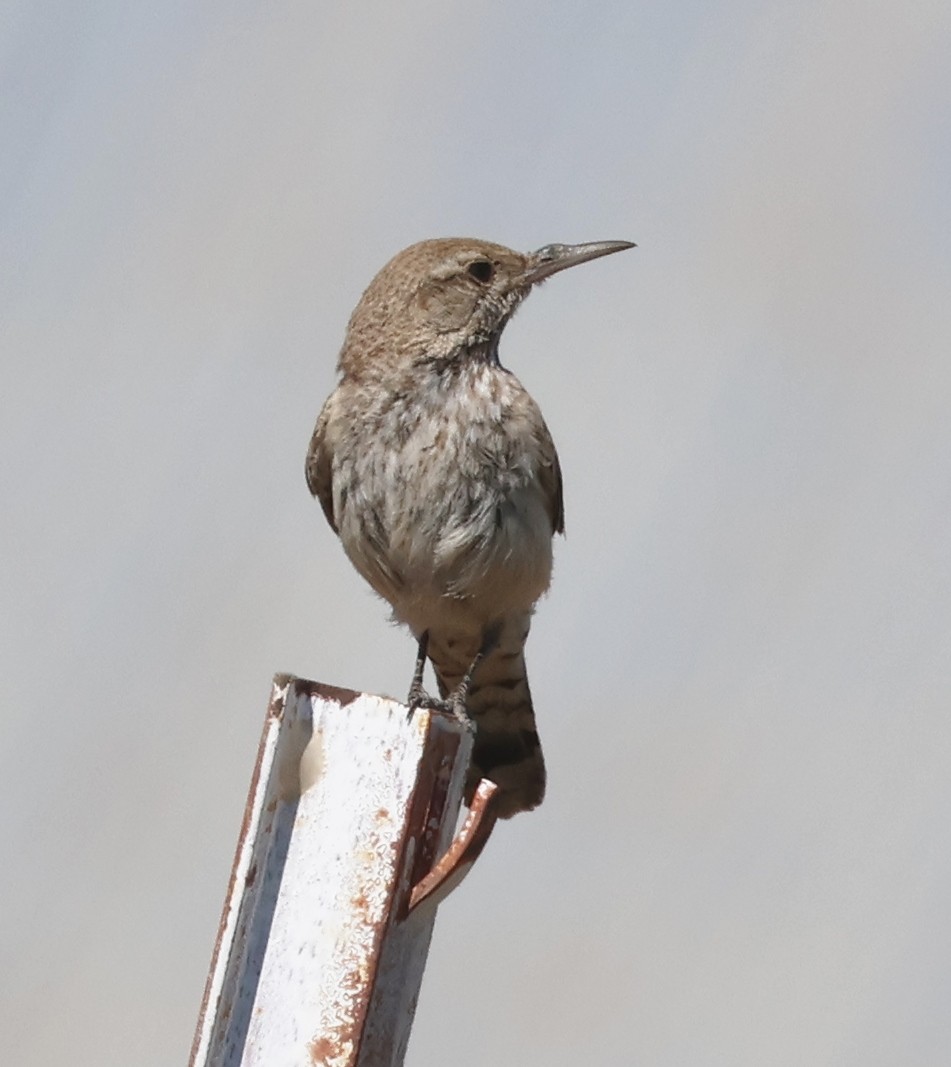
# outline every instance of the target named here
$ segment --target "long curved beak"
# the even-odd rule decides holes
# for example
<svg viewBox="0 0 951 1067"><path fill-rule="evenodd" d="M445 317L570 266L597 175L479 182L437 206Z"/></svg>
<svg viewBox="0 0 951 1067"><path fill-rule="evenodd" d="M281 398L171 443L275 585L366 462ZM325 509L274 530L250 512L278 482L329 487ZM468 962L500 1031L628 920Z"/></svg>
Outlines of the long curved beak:
<svg viewBox="0 0 951 1067"><path fill-rule="evenodd" d="M550 244L529 255L527 267L522 277L523 282L534 284L558 272L573 266L620 251L636 247L634 243L626 241L602 241L575 245Z"/></svg>

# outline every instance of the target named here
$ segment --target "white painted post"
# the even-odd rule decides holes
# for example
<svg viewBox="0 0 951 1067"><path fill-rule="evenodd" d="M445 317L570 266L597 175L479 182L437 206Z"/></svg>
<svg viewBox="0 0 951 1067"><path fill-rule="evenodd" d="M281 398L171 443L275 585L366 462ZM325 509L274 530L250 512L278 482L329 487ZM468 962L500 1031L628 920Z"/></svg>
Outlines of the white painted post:
<svg viewBox="0 0 951 1067"><path fill-rule="evenodd" d="M399 1067L403 1061L439 900L462 878L478 854L494 822L493 784L481 783L463 828L453 840L471 748L471 737L453 719L421 710L409 717L404 704L285 676L276 676L190 1059L191 1067Z"/></svg>

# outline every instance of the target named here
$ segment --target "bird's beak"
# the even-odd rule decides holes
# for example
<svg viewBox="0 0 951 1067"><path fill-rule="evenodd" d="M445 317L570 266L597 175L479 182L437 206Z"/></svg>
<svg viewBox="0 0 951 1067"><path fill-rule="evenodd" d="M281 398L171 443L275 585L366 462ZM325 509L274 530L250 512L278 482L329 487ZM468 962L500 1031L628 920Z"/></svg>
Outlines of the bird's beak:
<svg viewBox="0 0 951 1067"><path fill-rule="evenodd" d="M550 244L529 255L526 269L520 281L530 285L534 284L562 270L600 257L631 248L636 247L635 243L624 241L603 241L574 245Z"/></svg>

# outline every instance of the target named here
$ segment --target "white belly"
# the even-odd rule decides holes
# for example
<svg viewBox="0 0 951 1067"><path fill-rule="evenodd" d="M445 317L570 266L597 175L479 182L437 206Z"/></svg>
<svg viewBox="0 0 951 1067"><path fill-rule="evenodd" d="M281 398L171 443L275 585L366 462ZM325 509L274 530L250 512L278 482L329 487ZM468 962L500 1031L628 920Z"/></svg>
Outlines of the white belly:
<svg viewBox="0 0 951 1067"><path fill-rule="evenodd" d="M432 397L424 418L419 418L419 394L378 414L382 438L401 441L400 448L338 452L334 472L335 507L342 542L355 567L394 608L394 616L418 634L427 629L455 628L477 631L495 617L529 610L549 586L552 564L552 518L538 474L543 458L531 433L526 432L525 411L530 399L515 379L486 367L491 387Z"/></svg>

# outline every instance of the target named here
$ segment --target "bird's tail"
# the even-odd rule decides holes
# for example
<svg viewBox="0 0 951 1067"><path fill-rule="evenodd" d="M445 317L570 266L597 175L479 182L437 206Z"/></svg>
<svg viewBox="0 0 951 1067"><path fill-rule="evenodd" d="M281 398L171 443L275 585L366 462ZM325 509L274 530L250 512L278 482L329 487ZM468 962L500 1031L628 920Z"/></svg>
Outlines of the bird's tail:
<svg viewBox="0 0 951 1067"><path fill-rule="evenodd" d="M499 814L503 819L536 807L543 799L545 787L545 767L526 673L524 646L530 623L530 615L509 617L501 622L495 642L475 670L468 693L467 709L476 724L473 754L466 785L466 799L468 803L479 781L486 777L497 783L501 791ZM444 698L457 686L476 652L468 648L462 656L455 642L441 641L434 634L429 649L441 694ZM471 651L468 662L464 658Z"/></svg>

